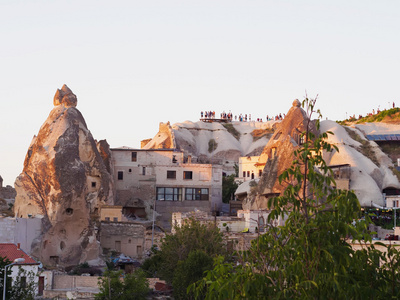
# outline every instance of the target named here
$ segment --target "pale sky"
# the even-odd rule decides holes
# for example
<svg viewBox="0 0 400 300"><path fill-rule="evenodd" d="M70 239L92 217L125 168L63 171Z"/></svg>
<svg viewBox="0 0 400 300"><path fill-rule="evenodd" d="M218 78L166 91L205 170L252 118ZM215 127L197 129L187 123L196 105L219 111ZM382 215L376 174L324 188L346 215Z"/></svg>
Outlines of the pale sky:
<svg viewBox="0 0 400 300"><path fill-rule="evenodd" d="M201 0L172 1L168 0L118 1L0 0L0 142L0 172L5 184L13 185L15 179L22 170L24 159L33 135L37 134L53 107L53 95L65 83L77 96L79 109L95 139L107 139L111 147L128 146L140 148L140 140L153 137L157 132L159 122L197 121L202 110L213 110L217 113L231 110L233 114L252 114L252 119L287 112L295 98L302 100L306 92L311 97L319 95L318 105L325 119L342 120L348 115L365 114L373 110L389 108L393 102L400 106L399 86L400 58L400 1L337 0L333 1Z"/></svg>

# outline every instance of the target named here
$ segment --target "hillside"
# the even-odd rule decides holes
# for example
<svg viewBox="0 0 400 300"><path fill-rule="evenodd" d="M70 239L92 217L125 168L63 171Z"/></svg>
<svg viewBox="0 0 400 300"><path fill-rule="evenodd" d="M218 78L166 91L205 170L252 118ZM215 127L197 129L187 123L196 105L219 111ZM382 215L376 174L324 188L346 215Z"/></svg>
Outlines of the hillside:
<svg viewBox="0 0 400 300"><path fill-rule="evenodd" d="M384 206L383 190L387 188L400 189L400 184L394 164L400 156L397 151L400 147L395 143L381 147L373 141L368 141L365 135L378 134L400 134L399 109L392 109L371 117L382 121L373 123L351 122L343 122L343 125L327 120L321 122L321 131L331 131L335 134L329 137L329 141L338 147L339 152L335 152L325 158L329 165L349 164L351 168L351 174L350 189L355 191L362 206L370 206L372 202L380 206ZM239 156L256 156L261 154L273 133L279 121L257 122L206 123L201 121L196 122L187 121L171 125L167 123L160 123L160 130L153 139L147 140L143 148L147 149L156 148L163 148L165 144L172 148L183 150L187 155L192 155L192 162L222 162L224 166L224 171L229 174L234 172L234 164L237 164Z"/></svg>
<svg viewBox="0 0 400 300"><path fill-rule="evenodd" d="M153 139L147 140L143 147L144 149L161 148L175 148L183 151L188 155L192 155L192 162L217 162L224 162L224 170L229 173L234 173L233 165L238 162L239 157L244 156L253 156L260 155L267 142L274 131L275 123L280 121L256 122L240 122L222 123L216 122L208 123L200 121L196 122L188 121L171 125L168 123L160 123L160 129Z"/></svg>
<svg viewBox="0 0 400 300"><path fill-rule="evenodd" d="M385 123L400 124L400 108L396 107L388 110L381 111L378 113L374 114L370 114L364 117L362 116L357 117L359 118L350 118L346 120L340 121L338 121L339 124L344 125L351 125L355 124L372 123L381 122Z"/></svg>

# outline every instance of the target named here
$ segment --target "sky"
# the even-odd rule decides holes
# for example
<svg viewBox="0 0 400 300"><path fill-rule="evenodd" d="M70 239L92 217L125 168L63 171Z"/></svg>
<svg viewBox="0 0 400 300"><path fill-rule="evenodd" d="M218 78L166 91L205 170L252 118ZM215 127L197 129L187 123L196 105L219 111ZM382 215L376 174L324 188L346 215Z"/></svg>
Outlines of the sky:
<svg viewBox="0 0 400 300"><path fill-rule="evenodd" d="M24 159L33 136L37 134L53 107L53 98L56 90L66 84L78 96L78 106L94 138L98 140L106 139L112 147L128 146L140 149L140 141L152 137L157 133L160 122L199 121L200 111L213 110L217 114L230 111L234 114L251 114L254 119L288 112L294 99L317 98L317 106L325 119L342 120L349 116L369 113L374 109L388 109L394 103L400 106L399 86L400 58L400 1L338 0L334 1L284 0L279 1L235 0L146 0L140 1L64 0L0 0L0 174L4 180L4 185L13 185L16 177L22 172Z"/></svg>

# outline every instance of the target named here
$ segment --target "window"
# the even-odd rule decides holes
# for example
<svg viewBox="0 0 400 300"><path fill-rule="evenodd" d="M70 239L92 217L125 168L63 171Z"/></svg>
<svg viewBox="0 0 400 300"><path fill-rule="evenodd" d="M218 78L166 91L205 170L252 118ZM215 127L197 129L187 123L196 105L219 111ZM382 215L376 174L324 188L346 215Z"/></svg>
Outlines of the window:
<svg viewBox="0 0 400 300"><path fill-rule="evenodd" d="M246 171L243 171L243 177L246 177Z"/></svg>
<svg viewBox="0 0 400 300"><path fill-rule="evenodd" d="M146 167L142 167L142 175L146 175Z"/></svg>
<svg viewBox="0 0 400 300"><path fill-rule="evenodd" d="M27 284L26 283L26 276L21 276L20 279L20 287L22 288L26 288Z"/></svg>
<svg viewBox="0 0 400 300"><path fill-rule="evenodd" d="M185 200L209 200L209 189L207 188L186 188L185 191Z"/></svg>
<svg viewBox="0 0 400 300"><path fill-rule="evenodd" d="M177 163L176 155L173 155L172 159L172 163Z"/></svg>
<svg viewBox="0 0 400 300"><path fill-rule="evenodd" d="M247 177L250 177L250 171L247 171Z"/></svg>
<svg viewBox="0 0 400 300"><path fill-rule="evenodd" d="M131 173L132 173L132 169L129 169L128 172Z"/></svg>
<svg viewBox="0 0 400 300"><path fill-rule="evenodd" d="M118 171L117 174L117 179L119 180L123 180L123 171Z"/></svg>
<svg viewBox="0 0 400 300"><path fill-rule="evenodd" d="M258 223L259 227L259 232L264 232L265 226L265 222L263 217L261 217L263 216L259 217Z"/></svg>
<svg viewBox="0 0 400 300"><path fill-rule="evenodd" d="M118 217L114 217L113 220L114 222L118 222Z"/></svg>
<svg viewBox="0 0 400 300"><path fill-rule="evenodd" d="M105 221L110 221L110 217L105 217Z"/></svg>
<svg viewBox="0 0 400 300"><path fill-rule="evenodd" d="M132 162L136 162L137 160L137 152L132 152L131 155L131 160Z"/></svg>
<svg viewBox="0 0 400 300"><path fill-rule="evenodd" d="M181 201L182 199L182 188L163 187L159 187L158 189L157 187L157 200L177 201Z"/></svg>
<svg viewBox="0 0 400 300"><path fill-rule="evenodd" d="M170 179L176 179L176 171L167 170L167 178Z"/></svg>
<svg viewBox="0 0 400 300"><path fill-rule="evenodd" d="M192 178L193 172L191 171L184 171L183 174L183 179L186 179L191 180Z"/></svg>
<svg viewBox="0 0 400 300"><path fill-rule="evenodd" d="M96 186L96 182L91 182L91 185L94 189Z"/></svg>
<svg viewBox="0 0 400 300"><path fill-rule="evenodd" d="M259 177L263 176L262 175L262 172L264 171L260 170L259 171Z"/></svg>
<svg viewBox="0 0 400 300"><path fill-rule="evenodd" d="M252 171L251 175L251 179L254 179L254 172Z"/></svg>

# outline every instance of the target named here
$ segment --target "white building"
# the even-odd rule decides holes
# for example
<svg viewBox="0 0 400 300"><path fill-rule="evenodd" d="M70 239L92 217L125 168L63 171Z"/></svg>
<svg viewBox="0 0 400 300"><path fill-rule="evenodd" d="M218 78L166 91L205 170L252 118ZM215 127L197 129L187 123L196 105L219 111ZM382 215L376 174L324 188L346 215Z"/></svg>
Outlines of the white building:
<svg viewBox="0 0 400 300"><path fill-rule="evenodd" d="M197 208L209 212L221 210L222 201L222 165L191 163L191 157L184 157L183 152L172 149L147 149L113 148L112 152L116 193L116 205L122 206L133 215L137 216L151 213L150 207L156 207L157 213L161 215L162 227L171 228L172 212L187 212Z"/></svg>
<svg viewBox="0 0 400 300"><path fill-rule="evenodd" d="M5 257L12 263L22 259L22 262L15 263L7 268L7 270L11 270L11 276L6 279L11 281L13 285L17 278L20 274L20 267L23 273L19 279L23 282L29 283L29 281L34 281L35 289L35 294L42 295L45 285L45 278L39 274L39 263L21 249L19 244L5 243L0 243L0 257Z"/></svg>
<svg viewBox="0 0 400 300"><path fill-rule="evenodd" d="M239 175L238 179L242 181L247 181L261 178L261 177L265 164L261 164L257 161L259 161L259 156L249 156L245 157L240 157L239 160Z"/></svg>

